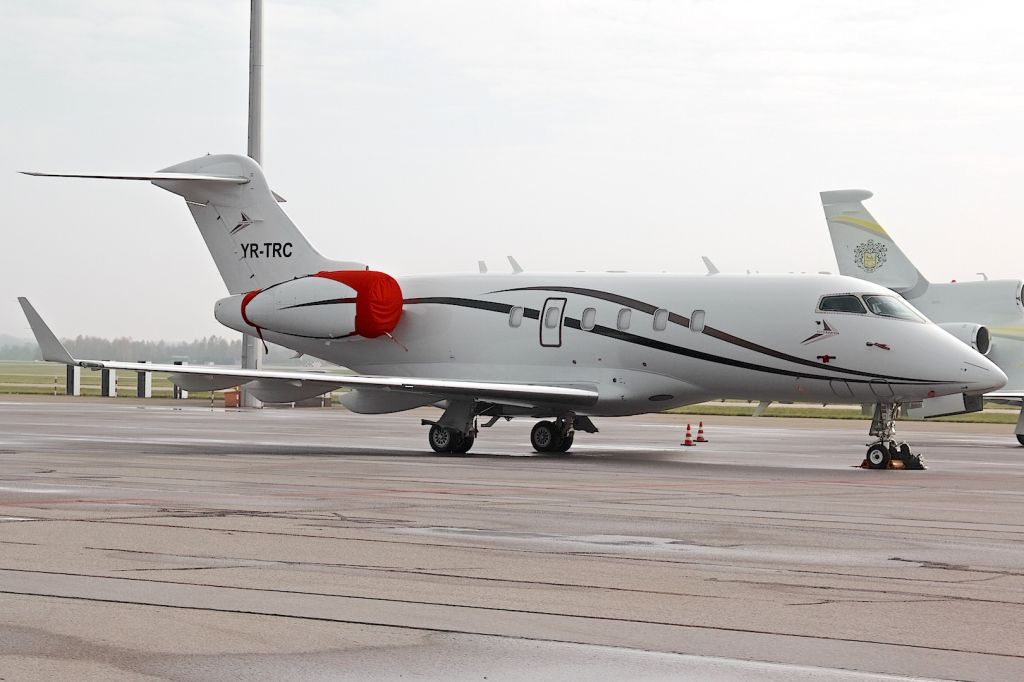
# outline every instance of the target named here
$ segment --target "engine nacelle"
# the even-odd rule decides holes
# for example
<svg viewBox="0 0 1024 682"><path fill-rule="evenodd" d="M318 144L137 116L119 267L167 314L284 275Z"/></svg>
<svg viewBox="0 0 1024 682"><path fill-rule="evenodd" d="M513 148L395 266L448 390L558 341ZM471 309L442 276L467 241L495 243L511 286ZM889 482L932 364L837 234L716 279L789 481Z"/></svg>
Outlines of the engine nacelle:
<svg viewBox="0 0 1024 682"><path fill-rule="evenodd" d="M991 349L991 336L989 330L983 325L972 323L950 322L952 323L939 323L938 326L958 339L983 355L987 355Z"/></svg>
<svg viewBox="0 0 1024 682"><path fill-rule="evenodd" d="M318 273L219 301L215 310L216 319L227 326L237 328L239 315L244 325L288 335L322 339L337 339L355 335L372 338L391 333L397 325L402 314L403 296L397 281L386 273L364 270L319 272Z"/></svg>

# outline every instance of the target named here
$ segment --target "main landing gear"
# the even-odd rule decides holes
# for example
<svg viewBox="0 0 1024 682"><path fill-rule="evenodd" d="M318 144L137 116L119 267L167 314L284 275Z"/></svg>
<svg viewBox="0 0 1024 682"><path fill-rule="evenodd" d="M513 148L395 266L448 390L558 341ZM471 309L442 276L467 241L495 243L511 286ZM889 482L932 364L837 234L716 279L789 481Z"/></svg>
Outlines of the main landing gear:
<svg viewBox="0 0 1024 682"><path fill-rule="evenodd" d="M466 435L454 429L432 424L428 434L428 440L431 447L435 452L443 454L467 454L475 442L475 431L471 435Z"/></svg>
<svg viewBox="0 0 1024 682"><path fill-rule="evenodd" d="M570 414L560 416L553 421L541 421L534 426L531 432L531 446L539 453L566 453L572 447L576 431L597 434L598 430L589 417Z"/></svg>
<svg viewBox="0 0 1024 682"><path fill-rule="evenodd" d="M440 454L466 454L473 447L480 428L492 427L499 419L512 419L511 415L489 412L489 407L466 401L452 401L447 404L444 414L438 421L421 420L421 424L429 426L428 442L432 450ZM550 420L540 421L533 427L530 438L533 449L539 453L567 453L573 444L576 430L596 434L598 430L589 417L567 413ZM477 417L489 415L491 419L478 427Z"/></svg>
<svg viewBox="0 0 1024 682"><path fill-rule="evenodd" d="M532 429L530 438L532 447L539 453L567 453L573 443L575 431L573 429L572 422L561 419L554 421L540 421Z"/></svg>
<svg viewBox="0 0 1024 682"><path fill-rule="evenodd" d="M898 416L900 408L899 404L876 403L869 435L878 437L878 441L869 445L862 467L874 469L902 468L914 470L922 470L926 468L920 455L912 453L910 446L905 442L897 442L895 438L895 422Z"/></svg>

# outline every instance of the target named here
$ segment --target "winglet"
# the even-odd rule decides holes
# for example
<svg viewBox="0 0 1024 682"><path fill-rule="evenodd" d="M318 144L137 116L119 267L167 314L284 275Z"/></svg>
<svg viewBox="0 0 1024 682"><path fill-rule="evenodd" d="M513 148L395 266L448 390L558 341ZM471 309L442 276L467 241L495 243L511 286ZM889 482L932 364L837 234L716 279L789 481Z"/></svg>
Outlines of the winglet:
<svg viewBox="0 0 1024 682"><path fill-rule="evenodd" d="M705 256L701 256L705 266L708 270L707 275L712 275L719 274L719 270L709 258Z"/></svg>
<svg viewBox="0 0 1024 682"><path fill-rule="evenodd" d="M18 300L21 305L42 353L43 359L50 362L56 362L71 365L78 364L36 311L27 298L19 296Z"/></svg>

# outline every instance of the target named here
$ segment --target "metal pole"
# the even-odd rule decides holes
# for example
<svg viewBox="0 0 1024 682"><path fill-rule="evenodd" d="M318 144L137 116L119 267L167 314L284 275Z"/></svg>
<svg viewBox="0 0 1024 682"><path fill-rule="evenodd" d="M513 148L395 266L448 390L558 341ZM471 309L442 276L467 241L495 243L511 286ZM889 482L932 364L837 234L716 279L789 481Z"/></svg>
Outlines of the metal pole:
<svg viewBox="0 0 1024 682"><path fill-rule="evenodd" d="M248 127L247 155L258 163L262 163L262 127L261 123L262 105L262 35L263 13L262 0L251 0L249 80ZM260 369L262 365L262 349L258 339L249 335L242 335L242 369ZM250 394L246 384L242 384L240 391L240 403L242 407L261 407L262 403Z"/></svg>
<svg viewBox="0 0 1024 682"><path fill-rule="evenodd" d="M251 0L250 41L249 80L248 128L248 156L258 163L262 163L262 128L261 124L262 104L262 33L263 15L262 0Z"/></svg>

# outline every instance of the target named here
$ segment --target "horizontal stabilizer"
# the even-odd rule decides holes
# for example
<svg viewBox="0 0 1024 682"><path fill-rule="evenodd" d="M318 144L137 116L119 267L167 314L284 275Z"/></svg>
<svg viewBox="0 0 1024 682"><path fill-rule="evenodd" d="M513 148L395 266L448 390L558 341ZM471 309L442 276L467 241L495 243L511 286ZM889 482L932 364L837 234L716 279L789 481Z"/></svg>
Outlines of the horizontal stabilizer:
<svg viewBox="0 0 1024 682"><path fill-rule="evenodd" d="M855 189L849 189L845 190L838 190L824 191L820 192L822 204L826 206L836 204L861 202L873 197L873 193L867 190Z"/></svg>
<svg viewBox="0 0 1024 682"><path fill-rule="evenodd" d="M130 180L155 181L159 180L168 181L193 181L235 184L244 184L249 182L248 178L240 176L233 176L162 172L142 174L70 174L24 171L19 171L23 174L33 176L48 177Z"/></svg>

